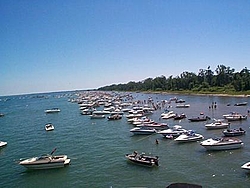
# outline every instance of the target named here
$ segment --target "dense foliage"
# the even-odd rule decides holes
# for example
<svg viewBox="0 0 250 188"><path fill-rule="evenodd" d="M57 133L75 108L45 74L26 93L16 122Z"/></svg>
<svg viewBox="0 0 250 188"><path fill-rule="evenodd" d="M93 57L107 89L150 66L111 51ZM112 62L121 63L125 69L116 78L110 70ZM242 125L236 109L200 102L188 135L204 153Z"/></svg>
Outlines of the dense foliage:
<svg viewBox="0 0 250 188"><path fill-rule="evenodd" d="M167 78L163 75L159 77L153 78L148 78L142 81L136 82L131 81L126 84L115 84L99 88L98 90L115 91L180 91L203 92L242 92L250 90L250 71L246 67L239 72L235 72L235 69L222 65L218 65L215 71L211 71L210 66L206 69L200 69L198 74L191 72L186 72L186 71L175 77L171 76Z"/></svg>

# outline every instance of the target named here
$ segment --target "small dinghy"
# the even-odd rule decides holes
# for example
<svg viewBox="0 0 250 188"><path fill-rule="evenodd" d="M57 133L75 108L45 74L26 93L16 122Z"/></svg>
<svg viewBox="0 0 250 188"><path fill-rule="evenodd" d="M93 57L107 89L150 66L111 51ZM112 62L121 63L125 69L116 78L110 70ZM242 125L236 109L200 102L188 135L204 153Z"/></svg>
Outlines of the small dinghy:
<svg viewBox="0 0 250 188"><path fill-rule="evenodd" d="M54 130L54 128L53 124L49 123L45 125L45 129L46 131L50 131Z"/></svg>

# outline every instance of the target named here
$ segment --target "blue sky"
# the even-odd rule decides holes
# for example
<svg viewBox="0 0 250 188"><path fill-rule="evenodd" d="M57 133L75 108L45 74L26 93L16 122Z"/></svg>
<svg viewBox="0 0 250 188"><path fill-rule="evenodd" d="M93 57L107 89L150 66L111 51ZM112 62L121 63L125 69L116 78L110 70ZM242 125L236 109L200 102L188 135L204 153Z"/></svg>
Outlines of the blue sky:
<svg viewBox="0 0 250 188"><path fill-rule="evenodd" d="M167 77L180 75L184 71L197 73L200 68L206 69L209 65L213 71L220 64L234 68L239 71L248 66L250 61L250 1L246 0L185 0L151 0L65 0L0 0L0 95L20 94L82 89L90 89L112 84L125 83L132 81L138 81L163 75Z"/></svg>

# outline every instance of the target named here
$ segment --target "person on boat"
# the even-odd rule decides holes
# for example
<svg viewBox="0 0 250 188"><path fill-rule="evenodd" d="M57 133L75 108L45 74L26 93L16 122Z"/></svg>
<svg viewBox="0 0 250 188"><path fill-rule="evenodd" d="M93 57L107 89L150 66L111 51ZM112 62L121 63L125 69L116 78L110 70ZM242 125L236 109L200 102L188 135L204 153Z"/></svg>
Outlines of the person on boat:
<svg viewBox="0 0 250 188"><path fill-rule="evenodd" d="M133 152L135 157L136 157L138 153L139 152L135 151Z"/></svg>
<svg viewBox="0 0 250 188"><path fill-rule="evenodd" d="M155 141L156 144L159 144L159 142L157 138Z"/></svg>

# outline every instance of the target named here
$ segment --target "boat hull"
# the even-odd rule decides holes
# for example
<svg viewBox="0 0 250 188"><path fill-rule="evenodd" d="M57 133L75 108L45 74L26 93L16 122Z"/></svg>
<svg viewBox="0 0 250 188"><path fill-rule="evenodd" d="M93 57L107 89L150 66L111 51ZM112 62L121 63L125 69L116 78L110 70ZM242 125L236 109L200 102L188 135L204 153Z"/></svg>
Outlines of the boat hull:
<svg viewBox="0 0 250 188"><path fill-rule="evenodd" d="M245 170L250 171L250 162L248 162L244 164L240 167Z"/></svg>
<svg viewBox="0 0 250 188"><path fill-rule="evenodd" d="M211 118L207 117L205 118L191 118L187 119L191 122L194 122L207 121Z"/></svg>
<svg viewBox="0 0 250 188"><path fill-rule="evenodd" d="M61 156L45 157L44 157L41 159L38 158L40 157L35 157L24 160L18 163L28 169L38 170L41 169L46 169L61 168L65 166L70 164L70 159L68 159L66 155Z"/></svg>
<svg viewBox="0 0 250 188"><path fill-rule="evenodd" d="M211 150L209 151L213 150L215 151L218 150L216 151L223 150L227 150L238 149L242 147L243 147L243 143L239 144L227 145L219 145L207 146L201 145L207 150Z"/></svg>
<svg viewBox="0 0 250 188"><path fill-rule="evenodd" d="M155 131L129 131L131 132L135 135L150 135L155 133Z"/></svg>
<svg viewBox="0 0 250 188"><path fill-rule="evenodd" d="M62 168L66 166L67 165L69 165L70 161L70 159L66 159L68 160L65 160L65 162L52 163L42 164L20 164L23 166L28 169L36 170L49 169L58 168Z"/></svg>
<svg viewBox="0 0 250 188"><path fill-rule="evenodd" d="M60 109L56 108L52 109L49 109L45 110L45 113L56 113L60 112Z"/></svg>
<svg viewBox="0 0 250 188"><path fill-rule="evenodd" d="M218 125L212 125L208 124L210 125L205 125L205 126L208 130L219 129L224 129L228 127L229 125L230 124Z"/></svg>
<svg viewBox="0 0 250 188"><path fill-rule="evenodd" d="M148 135L156 133L156 131L157 130L146 127L138 127L131 129L130 132L136 135Z"/></svg>

